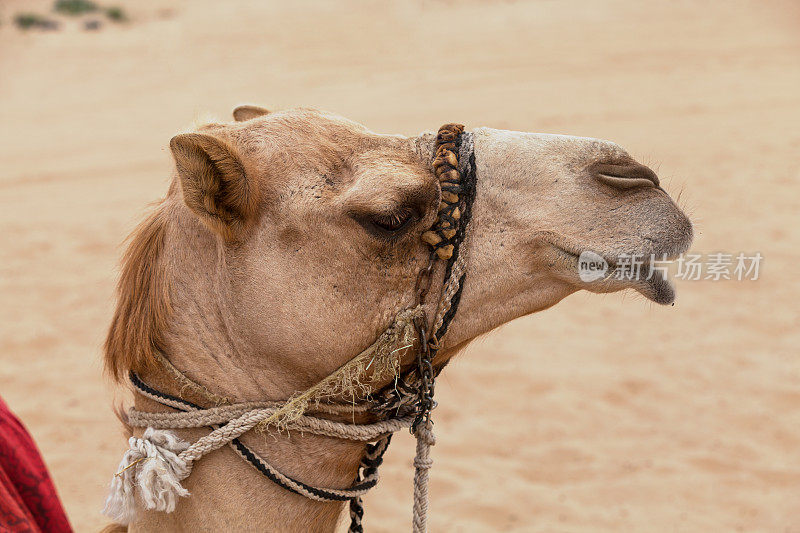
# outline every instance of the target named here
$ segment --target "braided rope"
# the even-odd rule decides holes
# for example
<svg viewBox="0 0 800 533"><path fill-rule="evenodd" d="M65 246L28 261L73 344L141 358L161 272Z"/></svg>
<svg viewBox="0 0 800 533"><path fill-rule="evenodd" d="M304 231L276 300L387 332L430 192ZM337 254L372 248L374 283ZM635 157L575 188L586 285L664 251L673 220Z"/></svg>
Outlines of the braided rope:
<svg viewBox="0 0 800 533"><path fill-rule="evenodd" d="M471 218L476 189L476 168L474 154L474 139L471 133L459 133L453 141L447 131L458 131L459 125L444 125L445 135L437 136L437 154L439 142L443 142L447 151L452 152L451 146L457 147L458 157L454 159L448 155L445 164L440 164L439 175L459 183L459 203L454 205L442 202L440 209L454 210L458 206L458 223L456 232L448 243L453 245L452 254L448 256L445 274L445 282L433 321L434 342L442 340L457 309L466 276L467 253L464 244L467 228ZM414 405L417 400L417 389L419 378L416 368L411 368L392 384L373 396L372 412L379 414L397 412ZM422 238L435 249L444 242L432 236ZM453 169L459 173L458 179L454 178ZM435 233L438 226L434 225L431 231ZM442 365L435 370L441 371Z"/></svg>
<svg viewBox="0 0 800 533"><path fill-rule="evenodd" d="M472 206L475 194L476 169L474 159L474 142L472 134L462 134L459 139L458 171L460 176L460 186L459 207L461 211L461 222L453 239L454 243L454 250L448 262L445 277L445 283L434 320L433 332L437 340L441 340L444 336L457 308L466 273L467 253L463 244L466 236L466 231L472 215Z"/></svg>
<svg viewBox="0 0 800 533"><path fill-rule="evenodd" d="M258 471L280 486L314 501L326 502L337 501L346 501L361 497L377 484L379 477L377 471L372 476L366 476L348 489L317 488L298 481L283 474L250 450L242 445L240 441L235 441L239 444L234 444L233 448L239 456L250 464Z"/></svg>
<svg viewBox="0 0 800 533"><path fill-rule="evenodd" d="M368 444L364 456L361 461L355 480L354 484L362 483L366 479L372 477L377 477L378 468L382 463L384 454L388 448L391 440L391 433L380 440L373 444ZM349 513L351 522L348 533L363 533L363 527L362 522L364 513L362 497L358 496L350 500ZM361 478L363 473L364 479Z"/></svg>
<svg viewBox="0 0 800 533"><path fill-rule="evenodd" d="M347 489L322 489L310 486L284 475L250 450L237 438L256 427L286 429L295 428L338 438L363 442L383 438L386 434L409 425L411 421L399 416L373 424L358 425L340 423L307 415L311 410L346 392L369 397L372 381L361 382L367 370L372 368L368 379L378 381L396 373L400 362L397 353L413 345L415 320L423 315L422 307L418 306L399 312L395 320L373 344L312 387L277 405L267 402L255 409L251 403L245 410L241 405L220 405L228 400L214 394L182 373L163 356L159 358L167 372L181 385L181 390L188 388L218 405L207 410L180 398L171 397L147 386L135 374L131 373L131 382L144 396L187 413L161 414L147 413L133 410L132 419L146 428L142 438L131 437L117 474L113 477L104 512L118 523L128 523L135 517L137 493L146 508L172 513L179 498L190 495L180 482L191 474L193 463L210 452L227 445L268 478L286 489L316 501L344 501L359 497L378 482L378 471L368 461L358 467L366 472L362 482ZM211 427L211 432L190 443L184 442L168 429L195 427Z"/></svg>
<svg viewBox="0 0 800 533"><path fill-rule="evenodd" d="M426 241L433 246L438 258L447 261L445 272L445 282L434 319L432 346L429 350L427 364L431 364L454 316L459 304L466 274L467 257L463 246L472 211L476 188L476 172L472 134L463 134L463 125L446 125L440 129L437 139L437 155L433 163L442 188L442 203L440 207L440 218L433 232L429 232ZM425 533L427 529L428 495L429 472L433 463L429 452L435 441L432 422L429 416L424 423L411 427L416 441L414 488L413 533ZM432 400L432 392L428 400Z"/></svg>
<svg viewBox="0 0 800 533"><path fill-rule="evenodd" d="M440 334L444 334L443 328L445 319L453 304L455 297L461 289L465 274L466 259L465 254L460 253L452 266L451 275L443 291L442 298L436 314L436 318L432 330L437 333L437 340Z"/></svg>
<svg viewBox="0 0 800 533"><path fill-rule="evenodd" d="M170 396L155 390L144 384L136 374L132 373L130 377L132 383L137 389L139 393L159 403L181 410L193 405L189 412L196 413L207 413L211 415L225 408L235 408L236 416L248 410L281 407L285 402L277 401L251 402L223 405L207 409L203 409L183 399ZM365 404L321 402L307 412L322 413L343 416L351 416L369 411L371 405ZM153 419L157 424L160 416L170 417L173 413L147 413L131 408L128 415L135 412L135 416L153 415ZM191 388L194 392L207 389L186 376L186 380L199 388ZM213 402L213 398L221 398L217 395L208 396L200 393L205 399ZM199 427L206 424L201 424L196 426L188 425L184 427ZM223 421L228 422L232 416Z"/></svg>
<svg viewBox="0 0 800 533"><path fill-rule="evenodd" d="M432 163L435 175L439 181L441 197L437 220L431 229L422 234L422 240L432 246L439 259L448 260L453 256L457 242L456 238L461 214L461 174L458 169L459 165L458 152L464 127L460 124L446 124L440 128L437 134L435 155Z"/></svg>

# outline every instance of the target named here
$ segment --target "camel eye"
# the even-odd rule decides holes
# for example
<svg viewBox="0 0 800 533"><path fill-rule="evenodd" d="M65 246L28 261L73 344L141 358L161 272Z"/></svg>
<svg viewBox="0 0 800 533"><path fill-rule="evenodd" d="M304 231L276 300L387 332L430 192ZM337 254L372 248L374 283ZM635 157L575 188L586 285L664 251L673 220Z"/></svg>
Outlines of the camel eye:
<svg viewBox="0 0 800 533"><path fill-rule="evenodd" d="M373 217L372 222L375 226L387 232L395 233L406 227L412 218L412 212L409 210L402 210L391 214L379 215Z"/></svg>

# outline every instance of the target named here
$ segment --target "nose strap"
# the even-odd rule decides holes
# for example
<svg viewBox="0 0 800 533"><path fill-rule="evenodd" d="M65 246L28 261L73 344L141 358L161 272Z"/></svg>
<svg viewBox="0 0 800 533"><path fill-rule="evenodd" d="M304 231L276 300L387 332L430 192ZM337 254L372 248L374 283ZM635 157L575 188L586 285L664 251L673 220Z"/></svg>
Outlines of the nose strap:
<svg viewBox="0 0 800 533"><path fill-rule="evenodd" d="M454 317L459 304L466 277L467 248L464 243L471 218L476 191L476 174L473 133L462 133L457 137L458 161L457 171L459 175L457 202L448 204L444 210L440 205L440 218L445 224L453 222L455 226L449 229L454 232L448 242L448 246L452 246L452 253L447 260L442 293L434 320L434 341L438 343L443 339Z"/></svg>

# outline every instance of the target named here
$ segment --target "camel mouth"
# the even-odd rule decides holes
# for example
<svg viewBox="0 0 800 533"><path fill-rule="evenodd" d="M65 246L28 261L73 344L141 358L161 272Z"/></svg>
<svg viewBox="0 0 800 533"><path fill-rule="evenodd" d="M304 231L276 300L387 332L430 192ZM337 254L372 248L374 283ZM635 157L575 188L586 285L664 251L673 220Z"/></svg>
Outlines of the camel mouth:
<svg viewBox="0 0 800 533"><path fill-rule="evenodd" d="M661 305L669 305L674 303L676 296L675 286L666 273L659 265L647 260L638 260L636 254L624 255L606 260L607 268L601 277L597 277L601 271L596 269L587 271L586 257L593 252L584 252L576 256L576 266L580 279L587 285L587 289L593 292L614 292L630 288L640 293L649 300ZM667 256L663 261L668 262L674 260L677 256L671 257ZM597 253L593 255L600 257Z"/></svg>
<svg viewBox="0 0 800 533"><path fill-rule="evenodd" d="M569 276L580 288L597 293L607 293L620 291L626 289L633 289L652 302L662 305L673 305L676 297L676 287L667 274L666 265L672 262L688 249L691 241L676 243L667 250L655 250L647 253L633 252L599 253L585 247L574 246L563 241L550 243L561 255L565 265L569 265Z"/></svg>
<svg viewBox="0 0 800 533"><path fill-rule="evenodd" d="M569 253L573 256L579 279L587 290L600 293L615 292L626 289L633 289L652 302L662 305L669 305L674 303L676 296L676 288L661 264L674 260L678 255L668 256L662 254L657 262L642 258L636 254L621 254L616 257L605 258L597 253L585 251L580 254Z"/></svg>

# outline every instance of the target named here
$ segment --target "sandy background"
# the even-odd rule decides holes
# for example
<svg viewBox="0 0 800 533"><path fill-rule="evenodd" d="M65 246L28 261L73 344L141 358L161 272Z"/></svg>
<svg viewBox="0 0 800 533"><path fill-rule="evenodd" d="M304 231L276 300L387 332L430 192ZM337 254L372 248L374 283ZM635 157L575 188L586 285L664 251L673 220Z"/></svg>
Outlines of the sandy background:
<svg viewBox="0 0 800 533"><path fill-rule="evenodd" d="M800 6L795 2L625 2L416 2L395 3L128 2L131 23L86 33L78 23L64 23L60 32L19 32L10 21L18 10L48 10L50 2L2 1L0 8L0 392L37 438L76 530L91 531L106 523L98 512L124 443L110 408L113 391L101 377L100 348L110 318L121 243L148 206L165 192L171 164L166 147L170 136L207 112L226 120L235 104L253 102L272 108L311 105L343 114L381 132L414 134L453 120L476 126L575 134L613 139L654 168L698 224L694 252L762 252L762 278L755 282L679 282L677 306L660 308L634 295L575 295L545 313L516 321L480 341L447 369L439 384L431 524L432 531L800 531L800 376L798 287L800 200ZM412 441L404 432L390 450L381 485L367 498L366 525L372 531L406 531L410 526Z"/></svg>

